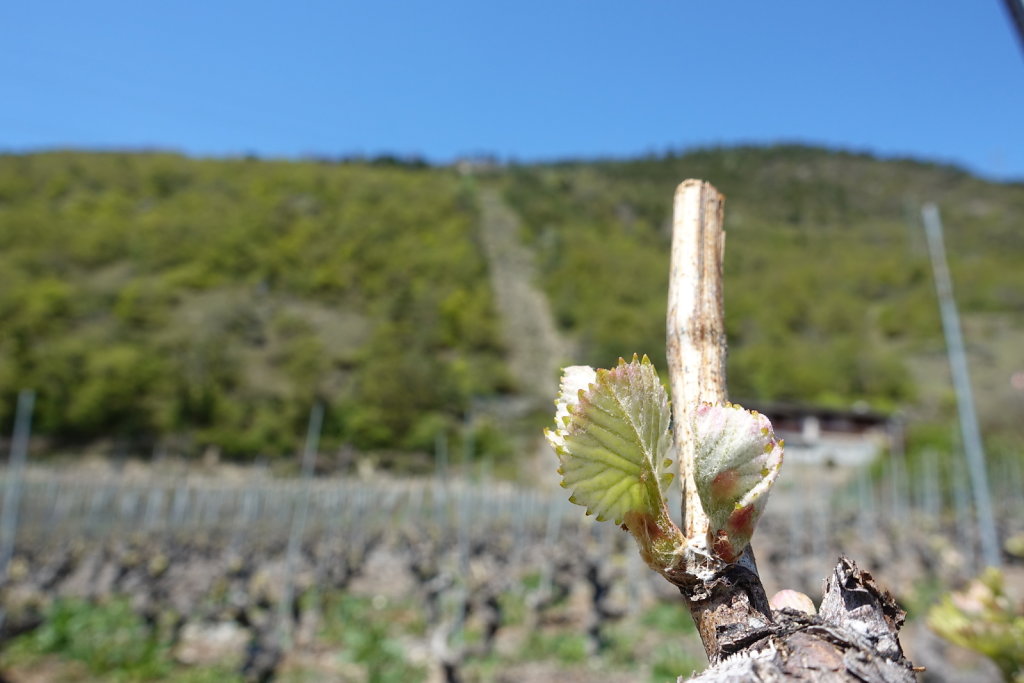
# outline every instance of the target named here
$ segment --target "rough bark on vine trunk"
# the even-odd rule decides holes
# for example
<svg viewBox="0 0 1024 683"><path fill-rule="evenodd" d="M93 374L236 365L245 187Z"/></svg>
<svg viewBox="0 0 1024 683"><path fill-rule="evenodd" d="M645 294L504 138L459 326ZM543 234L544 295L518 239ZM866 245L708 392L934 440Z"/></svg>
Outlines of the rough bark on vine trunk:
<svg viewBox="0 0 1024 683"><path fill-rule="evenodd" d="M774 622L765 626L751 626L745 623L719 624L718 642L722 645L717 664L689 681L697 683L719 683L727 681L777 681L800 680L829 681L860 681L886 683L915 681L914 668L904 656L898 640L898 632L906 613L899 608L892 596L878 587L869 573L858 569L850 559L842 557L825 584L825 593L819 615L812 616L790 609L774 612Z"/></svg>
<svg viewBox="0 0 1024 683"><path fill-rule="evenodd" d="M714 568L711 578L699 579L687 570L673 580L686 600L712 666L693 681L855 680L873 682L914 681L913 667L903 656L897 636L905 615L889 594L878 588L871 576L843 557L826 582L825 596L818 617L790 610L771 611L749 546L736 564L726 564L709 557L703 569ZM724 197L709 183L687 179L676 191L667 323L667 350L673 411L673 429L679 457L683 490L683 531L691 548L707 547L708 520L697 493L693 473L694 453L691 414L701 402L720 403L726 402L726 348L722 278Z"/></svg>

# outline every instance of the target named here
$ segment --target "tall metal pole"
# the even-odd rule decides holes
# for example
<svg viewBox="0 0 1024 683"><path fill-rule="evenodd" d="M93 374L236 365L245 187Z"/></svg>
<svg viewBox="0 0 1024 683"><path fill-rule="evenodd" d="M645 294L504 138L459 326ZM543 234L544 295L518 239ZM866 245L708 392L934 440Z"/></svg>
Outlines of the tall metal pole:
<svg viewBox="0 0 1024 683"><path fill-rule="evenodd" d="M283 646L289 650L293 644L292 611L294 598L296 566L307 523L312 481L324 414L324 407L321 402L315 401L311 410L301 465L301 493L292 522L286 553L286 561L284 595L279 606L279 615Z"/></svg>
<svg viewBox="0 0 1024 683"><path fill-rule="evenodd" d="M1000 567L1001 561L998 540L986 470L985 455L978 425L958 313L954 298L944 243L942 226L938 209L934 203L927 203L921 210L931 258L953 382L956 393L961 433L977 512L983 560L987 566Z"/></svg>
<svg viewBox="0 0 1024 683"><path fill-rule="evenodd" d="M6 580L8 568L13 552L18 521L18 515L22 491L23 473L27 458L32 416L35 399L35 392L31 390L23 390L18 394L14 431L12 437L9 465L6 478L2 512L0 512L0 580Z"/></svg>

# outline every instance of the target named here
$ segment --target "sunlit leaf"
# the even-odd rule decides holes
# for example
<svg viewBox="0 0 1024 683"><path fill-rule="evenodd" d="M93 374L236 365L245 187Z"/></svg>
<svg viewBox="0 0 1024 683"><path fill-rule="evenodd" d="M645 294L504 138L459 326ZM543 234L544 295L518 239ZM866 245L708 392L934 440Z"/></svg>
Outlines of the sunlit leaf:
<svg viewBox="0 0 1024 683"><path fill-rule="evenodd" d="M563 375L555 429L544 432L555 448L561 464L562 485L572 491L571 501L587 508L588 514L622 523L630 512L656 518L660 513L665 501L665 490L673 475L667 471L671 453L670 417L668 396L647 356L640 361L635 356L630 364L622 360L613 370L599 370L578 366L566 368Z"/></svg>

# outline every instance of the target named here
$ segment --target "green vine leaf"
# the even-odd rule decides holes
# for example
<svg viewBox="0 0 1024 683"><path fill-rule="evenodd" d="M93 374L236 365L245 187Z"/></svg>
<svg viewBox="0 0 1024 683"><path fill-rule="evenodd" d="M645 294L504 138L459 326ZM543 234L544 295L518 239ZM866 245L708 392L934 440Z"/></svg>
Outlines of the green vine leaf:
<svg viewBox="0 0 1024 683"><path fill-rule="evenodd" d="M694 413L694 433L696 444L694 477L702 506L710 521L709 542L716 555L726 562L734 562L750 542L757 522L766 504L769 492L781 469L784 443L776 439L769 420L763 415L732 404L719 405L703 404Z"/></svg>
<svg viewBox="0 0 1024 683"><path fill-rule="evenodd" d="M610 370L597 370L582 366L565 367L553 430L545 430L545 435L558 454L563 487L571 489L570 501L584 507L600 521L611 520L626 527L639 541L644 558L653 566L667 567L683 536L669 518L666 505L666 489L674 475L670 472L672 445L668 396L653 366L645 355L641 360L635 356L629 364L620 358L618 367Z"/></svg>
<svg viewBox="0 0 1024 683"><path fill-rule="evenodd" d="M668 428L670 419L667 394L647 356L627 364L621 358L619 366L611 370L599 370L578 366L565 368L556 416L556 429L544 432L559 456L563 487L572 488L571 502L587 507L587 514L596 514L599 521L611 519L620 524L629 511L654 512L665 497L665 488L674 476L665 470L670 463L671 436Z"/></svg>

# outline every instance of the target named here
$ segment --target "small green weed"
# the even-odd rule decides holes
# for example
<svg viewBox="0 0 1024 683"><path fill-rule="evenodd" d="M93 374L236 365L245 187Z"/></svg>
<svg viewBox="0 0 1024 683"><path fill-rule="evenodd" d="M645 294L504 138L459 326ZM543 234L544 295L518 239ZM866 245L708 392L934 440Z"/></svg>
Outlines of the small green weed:
<svg viewBox="0 0 1024 683"><path fill-rule="evenodd" d="M116 677L123 680L159 678L167 674L173 666L166 645L157 638L138 615L133 612L127 600L119 599L96 605L77 599L56 600L50 607L44 622L38 629L15 640L7 650L14 659L26 659L51 654L83 662L93 674Z"/></svg>
<svg viewBox="0 0 1024 683"><path fill-rule="evenodd" d="M695 633L696 629L691 616L686 608L681 602L659 602L645 613L641 622L644 625L665 633L682 634Z"/></svg>
<svg viewBox="0 0 1024 683"><path fill-rule="evenodd" d="M688 653L673 645L664 645L655 650L650 681L662 683L669 681L674 681L680 676L688 677L693 673L701 670L706 666L706 662L699 661Z"/></svg>
<svg viewBox="0 0 1024 683"><path fill-rule="evenodd" d="M531 632L523 651L524 659L538 660L543 659L554 659L564 664L575 664L587 660L587 645L585 637L581 634L573 632L541 632L536 630Z"/></svg>
<svg viewBox="0 0 1024 683"><path fill-rule="evenodd" d="M375 606L373 599L342 595L328 603L325 636L343 646L346 657L365 668L368 681L375 683L405 683L424 679L424 672L407 661L399 641L394 638L396 617L401 617L396 610L381 606ZM407 624L413 628L417 624Z"/></svg>

